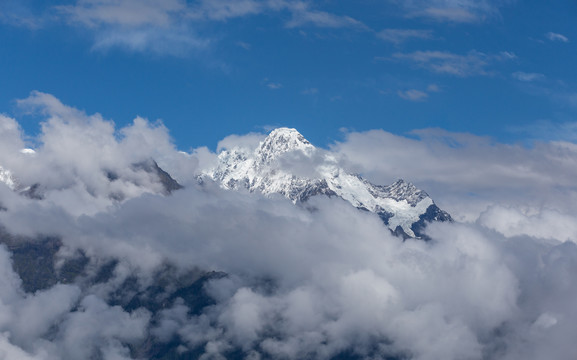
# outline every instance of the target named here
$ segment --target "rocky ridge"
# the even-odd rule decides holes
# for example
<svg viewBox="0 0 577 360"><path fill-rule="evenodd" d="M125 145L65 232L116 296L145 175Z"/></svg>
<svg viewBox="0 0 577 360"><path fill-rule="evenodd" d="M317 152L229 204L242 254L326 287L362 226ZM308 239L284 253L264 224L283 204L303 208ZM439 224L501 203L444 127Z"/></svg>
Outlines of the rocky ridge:
<svg viewBox="0 0 577 360"><path fill-rule="evenodd" d="M378 214L392 231L406 237L424 237L423 230L427 222L436 221L451 221L450 215L437 207L426 192L401 179L390 185L375 185L356 174L349 173L339 165L333 155L315 147L295 129L285 128L274 129L255 149L239 147L223 150L218 156L218 164L201 175L201 179L212 179L226 189L240 189L245 188L252 192L259 192L266 195L281 194L295 202L305 202L313 196L323 195L340 197L358 208Z"/></svg>

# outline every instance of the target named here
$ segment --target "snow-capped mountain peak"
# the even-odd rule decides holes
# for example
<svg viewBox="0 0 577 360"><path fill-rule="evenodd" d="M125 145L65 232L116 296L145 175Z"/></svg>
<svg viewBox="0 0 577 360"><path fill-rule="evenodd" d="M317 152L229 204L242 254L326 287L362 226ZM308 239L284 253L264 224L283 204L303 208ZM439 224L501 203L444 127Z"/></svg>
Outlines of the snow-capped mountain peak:
<svg viewBox="0 0 577 360"><path fill-rule="evenodd" d="M419 237L427 221L450 221L450 216L436 206L427 193L419 189L412 184L401 180L387 186L375 185L355 174L349 173L339 166L337 161L330 153L317 149L296 130L288 128L279 128L274 130L254 149L235 147L222 151L218 157L218 164L213 168L204 172L200 178L208 177L228 189L245 189L267 195L279 193L295 202L304 202L314 195L338 196L358 208L370 211L379 215L392 231L411 237Z"/></svg>
<svg viewBox="0 0 577 360"><path fill-rule="evenodd" d="M256 152L256 157L261 165L269 164L279 157L282 154L293 151L300 151L308 156L316 149L307 139L294 128L277 128L271 132L263 142L261 142Z"/></svg>

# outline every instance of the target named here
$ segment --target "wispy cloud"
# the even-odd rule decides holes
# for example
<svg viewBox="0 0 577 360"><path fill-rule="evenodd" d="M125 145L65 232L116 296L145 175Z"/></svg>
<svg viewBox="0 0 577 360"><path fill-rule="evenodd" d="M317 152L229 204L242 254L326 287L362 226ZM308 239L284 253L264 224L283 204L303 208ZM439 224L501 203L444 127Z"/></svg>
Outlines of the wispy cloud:
<svg viewBox="0 0 577 360"><path fill-rule="evenodd" d="M570 106L577 108L577 92L570 92L572 91L563 93L558 97L562 98L560 99Z"/></svg>
<svg viewBox="0 0 577 360"><path fill-rule="evenodd" d="M345 28L349 29L368 30L368 27L358 20L346 15L336 14L319 9L311 3L298 0L203 0L191 2L180 0L75 0L64 5L46 6L45 13L52 13L51 22L63 22L71 26L87 29L94 37L93 50L106 50L110 48L120 48L134 52L152 52L169 55L180 55L188 53L192 50L205 50L215 41L205 34L200 37L198 29L209 23L222 23L232 19L261 15L281 18L287 28L310 27L333 29ZM41 20L40 16L34 16L23 10L29 9L15 1L0 4L0 22L29 27L37 27Z"/></svg>
<svg viewBox="0 0 577 360"><path fill-rule="evenodd" d="M89 27L96 27L105 24L117 25L130 27L137 26L166 26L172 23L174 17L186 10L186 4L178 0L150 0L146 1L130 0L115 1L101 0L80 0L73 5L61 6L57 8L71 21L83 24Z"/></svg>
<svg viewBox="0 0 577 360"><path fill-rule="evenodd" d="M545 36L548 40L552 41L569 42L569 39L564 35L557 33L551 32L549 32L545 34Z"/></svg>
<svg viewBox="0 0 577 360"><path fill-rule="evenodd" d="M434 19L438 21L445 21L462 23L466 23L475 22L481 20L480 16L476 14L469 9L461 8L442 8L430 7L420 11L416 11L411 15L416 16L428 17Z"/></svg>
<svg viewBox="0 0 577 360"><path fill-rule="evenodd" d="M2 23L7 24L12 26L23 27L31 29L37 29L42 27L46 21L46 17L43 15L38 15L34 13L32 8L28 6L27 2L16 0L4 0L0 2L0 24Z"/></svg>
<svg viewBox="0 0 577 360"><path fill-rule="evenodd" d="M118 31L117 29L109 29L101 31L96 34L92 50L105 51L116 47L120 47L135 52L149 52L166 55L179 56L186 56L192 50L199 50L206 49L211 44L211 40L197 36L187 28L159 28L153 29L138 28L134 29Z"/></svg>
<svg viewBox="0 0 577 360"><path fill-rule="evenodd" d="M488 68L492 63L515 58L513 53L506 52L490 55L476 51L471 51L464 55L443 51L417 51L410 53L395 53L392 57L398 60L410 62L420 67L436 73L447 74L462 77L491 75L491 71Z"/></svg>
<svg viewBox="0 0 577 360"><path fill-rule="evenodd" d="M401 98L405 100L416 102L420 102L424 101L428 99L431 93L437 93L442 91L439 86L435 84L430 84L423 90L416 89L398 90L397 95Z"/></svg>
<svg viewBox="0 0 577 360"><path fill-rule="evenodd" d="M430 92L440 92L441 90L441 89L438 85L434 84L429 84L427 87L427 91Z"/></svg>
<svg viewBox="0 0 577 360"><path fill-rule="evenodd" d="M314 95L318 94L319 91L318 88L314 88L308 88L302 91L301 93L304 95Z"/></svg>
<svg viewBox="0 0 577 360"><path fill-rule="evenodd" d="M563 141L577 143L577 122L555 122L548 120L542 120L523 126L510 128L510 131L516 133L520 133L532 139L536 139L550 141Z"/></svg>
<svg viewBox="0 0 577 360"><path fill-rule="evenodd" d="M416 39L432 39L432 30L401 29L385 29L375 34L379 39L396 44L399 44L409 40Z"/></svg>
<svg viewBox="0 0 577 360"><path fill-rule="evenodd" d="M520 81L529 82L545 79L545 75L544 75L540 73L530 73L522 72L518 71L520 72L515 72L511 74L513 78L514 78Z"/></svg>
<svg viewBox="0 0 577 360"><path fill-rule="evenodd" d="M406 100L415 101L423 101L429 97L429 95L425 92L420 90L414 89L410 89L408 90L401 91L400 89L397 93L399 97Z"/></svg>
<svg viewBox="0 0 577 360"><path fill-rule="evenodd" d="M474 0L411 0L407 1L391 0L403 9L408 17L422 17L441 22L466 23L475 23L499 16L499 8L508 1Z"/></svg>
<svg viewBox="0 0 577 360"><path fill-rule="evenodd" d="M267 78L265 78L264 80L263 78L262 84L268 88L272 90L277 90L283 88L283 85L279 82L275 82L271 81Z"/></svg>
<svg viewBox="0 0 577 360"><path fill-rule="evenodd" d="M239 41L235 44L238 46L246 50L250 50L252 46L250 45L252 44L243 41Z"/></svg>
<svg viewBox="0 0 577 360"><path fill-rule="evenodd" d="M270 89L273 90L281 89L284 86L280 83L269 83L265 85Z"/></svg>
<svg viewBox="0 0 577 360"><path fill-rule="evenodd" d="M178 55L194 49L205 48L210 41L198 37L187 23L186 16L190 9L185 2L178 0L149 0L145 1L131 0L112 1L106 0L80 0L74 4L55 7L67 22L74 26L85 27L94 33L94 41L93 50L106 50L110 48L119 47L135 52L152 52L170 55Z"/></svg>
<svg viewBox="0 0 577 360"><path fill-rule="evenodd" d="M305 9L298 11L293 11L292 19L286 23L286 26L290 28L294 27L311 26L326 28L353 28L365 30L369 28L361 22L348 16L342 16L329 13L328 12Z"/></svg>
<svg viewBox="0 0 577 360"><path fill-rule="evenodd" d="M191 6L187 16L191 18L203 20L210 20L225 21L229 19L242 17L261 13L268 8L267 3L262 1L248 0L239 0L235 1L227 0L202 0L197 5Z"/></svg>

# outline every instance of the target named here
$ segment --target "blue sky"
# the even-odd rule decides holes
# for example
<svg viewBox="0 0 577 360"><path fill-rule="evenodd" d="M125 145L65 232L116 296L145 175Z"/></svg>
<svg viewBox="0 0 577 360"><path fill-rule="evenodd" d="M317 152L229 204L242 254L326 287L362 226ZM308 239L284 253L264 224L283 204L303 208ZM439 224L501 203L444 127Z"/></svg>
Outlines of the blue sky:
<svg viewBox="0 0 577 360"><path fill-rule="evenodd" d="M16 118L30 136L38 132L40 116L25 113L16 103L35 90L52 94L64 103L90 113L97 113L123 127L139 115L153 121L161 118L180 149L202 146L215 148L217 141L232 133L242 134L282 126L295 127L315 144L324 146L342 137L342 128L357 131L380 129L404 135L413 130L433 127L488 136L502 142L527 142L535 139L577 141L577 3L573 1L456 0L364 1L219 0L207 1L162 0L87 0L63 1L1 0L0 5L0 112Z"/></svg>

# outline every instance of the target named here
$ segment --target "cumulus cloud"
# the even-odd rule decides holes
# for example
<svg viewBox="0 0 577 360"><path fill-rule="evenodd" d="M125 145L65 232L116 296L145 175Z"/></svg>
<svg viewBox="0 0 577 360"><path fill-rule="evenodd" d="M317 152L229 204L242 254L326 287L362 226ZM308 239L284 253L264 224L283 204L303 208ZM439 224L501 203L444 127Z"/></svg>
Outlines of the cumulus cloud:
<svg viewBox="0 0 577 360"><path fill-rule="evenodd" d="M41 133L38 137L39 146L33 156L20 152L16 147L24 147L15 121L8 118L2 119L4 125L2 136L11 136L14 140L9 151L3 152L6 158L5 166L15 173L23 185L30 186L40 183L49 201L67 208L64 204L77 204L77 209L69 211L93 212L112 204L111 200L114 196L131 197L138 196L144 191L160 191L159 186L150 175L132 166L154 158L163 165L171 163L181 170L175 170L174 175L184 181L192 176L186 173L196 166L196 160L176 151L166 128L160 123L151 123L141 118L136 118L132 124L117 130L113 122L105 119L100 114L88 115L77 109L65 105L52 95L35 91L28 98L18 101L18 105L25 111L38 113L47 119L41 123ZM111 182L110 177L119 179Z"/></svg>
<svg viewBox="0 0 577 360"><path fill-rule="evenodd" d="M15 175L47 184L44 200L28 199L0 185L0 199L7 209L0 212L0 222L10 234L1 233L0 262L0 352L24 359L69 359L86 358L123 359L153 357L152 352L170 349L163 355L220 358L331 359L345 356L365 359L396 358L425 359L541 358L574 359L573 335L577 332L577 314L573 300L577 296L576 191L574 186L576 145L568 142L541 142L530 147L497 143L487 138L438 130L421 130L404 137L379 130L349 134L327 150L349 170L359 172L375 183L386 184L400 176L431 192L436 201L461 222L432 224L426 230L432 241L396 238L375 214L358 210L336 197L317 197L300 207L283 198L225 190L209 182L199 185L194 181L200 165L209 167L217 155L204 148L183 154L175 148L165 127L140 119L121 130L100 115L88 115L48 94L34 93L19 105L45 116L34 158L20 153L21 139L5 147L19 155L10 163ZM59 265L81 254L87 260L85 273L71 283L52 285L35 292L25 292L15 265L23 245L41 243L47 234L63 243L55 256ZM148 189L156 183L135 181L140 174L130 166L133 162L152 157L169 172L178 171L189 180L186 188L168 195L153 191L136 192L122 201L110 201L87 212L112 183ZM219 142L219 150L240 146L251 149L263 139L263 134L232 135ZM3 117L0 137L23 139L17 120ZM104 169L114 170L118 179L103 174ZM278 166L296 166L290 161Z"/></svg>
<svg viewBox="0 0 577 360"><path fill-rule="evenodd" d="M364 174L375 183L390 183L397 177L409 179L433 193L433 197L453 198L448 206L462 206L461 210L452 209L452 213L474 220L488 203L507 203L539 208L545 204L562 208L564 212L574 208L571 204L576 195L573 191L573 154L576 149L574 144L569 142L536 142L531 148L521 145L499 144L488 138L468 134L452 133L437 129L427 129L413 132L411 137L395 135L381 130L347 134L347 141L335 145L334 150L340 152L358 172ZM474 211L472 205L481 207ZM434 195L438 191L439 196Z"/></svg>
<svg viewBox="0 0 577 360"><path fill-rule="evenodd" d="M259 143L265 139L265 135L261 133L249 133L251 134L239 135L230 135L221 140L217 145L217 152L227 149L231 149L235 147L239 147L246 150L253 149L257 147Z"/></svg>

